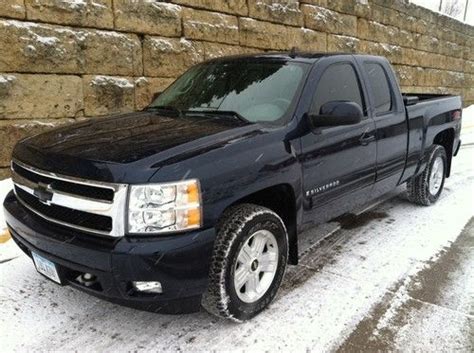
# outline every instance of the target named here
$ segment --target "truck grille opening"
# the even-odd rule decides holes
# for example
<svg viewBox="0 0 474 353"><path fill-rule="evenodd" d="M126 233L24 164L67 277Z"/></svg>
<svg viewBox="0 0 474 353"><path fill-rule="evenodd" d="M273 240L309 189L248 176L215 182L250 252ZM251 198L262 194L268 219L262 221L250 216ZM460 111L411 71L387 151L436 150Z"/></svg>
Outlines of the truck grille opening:
<svg viewBox="0 0 474 353"><path fill-rule="evenodd" d="M28 211L43 219L49 223L71 228L80 232L116 237L125 235L124 223L125 215L125 208L128 188L128 184L108 183L65 176L34 168L15 160L12 164L12 177L16 197Z"/></svg>
<svg viewBox="0 0 474 353"><path fill-rule="evenodd" d="M93 229L105 232L110 232L112 229L112 221L111 217L104 216L81 211L55 205L47 205L42 203L34 196L15 186L15 191L19 199L25 203L28 207L46 217L66 223L84 228Z"/></svg>
<svg viewBox="0 0 474 353"><path fill-rule="evenodd" d="M44 175L38 174L28 170L13 162L12 165L12 169L21 176L31 181L36 183L40 182L45 184L49 184L53 189L66 192L80 196L88 197L90 198L108 201L113 201L114 197L114 190L112 189L98 187L80 184L57 179L52 178Z"/></svg>

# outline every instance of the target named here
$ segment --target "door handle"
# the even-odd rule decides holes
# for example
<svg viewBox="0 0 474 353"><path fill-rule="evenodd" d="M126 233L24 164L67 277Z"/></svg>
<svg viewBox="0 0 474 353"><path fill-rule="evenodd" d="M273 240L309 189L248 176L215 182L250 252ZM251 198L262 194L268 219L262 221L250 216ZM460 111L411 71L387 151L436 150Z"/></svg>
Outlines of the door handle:
<svg viewBox="0 0 474 353"><path fill-rule="evenodd" d="M364 133L359 139L359 143L364 146L368 145L371 142L375 141L376 139L375 135L371 134L371 135Z"/></svg>

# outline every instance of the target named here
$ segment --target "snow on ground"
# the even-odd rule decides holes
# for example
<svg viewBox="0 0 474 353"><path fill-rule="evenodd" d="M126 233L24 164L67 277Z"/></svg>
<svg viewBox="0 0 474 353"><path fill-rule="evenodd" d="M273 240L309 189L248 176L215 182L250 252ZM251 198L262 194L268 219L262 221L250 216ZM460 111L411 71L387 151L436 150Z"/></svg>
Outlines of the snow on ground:
<svg viewBox="0 0 474 353"><path fill-rule="evenodd" d="M353 219L323 225L302 235L303 252L299 266L289 266L279 295L270 308L248 323L236 324L215 318L204 312L186 315L168 316L134 310L109 303L68 287L60 287L37 274L30 259L24 255L0 264L0 332L3 351L50 350L98 350L119 351L142 350L220 351L224 350L253 351L282 351L295 350L330 351L338 349L345 351L377 350L382 351L412 350L419 351L473 351L474 334L471 328L474 322L471 306L474 302L473 287L474 254L472 249L473 227L462 230L474 214L474 149L472 143L464 145L453 163L453 175L447 180L441 199L433 207L420 207L407 202L402 193ZM467 135L463 130L463 141L472 141L473 131ZM311 239L319 239L330 232L329 237L315 244Z"/></svg>
<svg viewBox="0 0 474 353"><path fill-rule="evenodd" d="M449 350L454 347L468 347L469 335L456 335L457 342L446 341L443 336L433 334L436 322L442 317L444 326L452 332L464 332L472 316L443 306L423 303L422 299L414 300L410 291L420 273L430 268L455 241L465 225L473 215L473 166L474 148L463 148L455 161L453 177L448 179L443 196L434 207L420 207L408 203L403 196L396 196L364 214L356 223L343 223L342 228L306 252L299 265L290 267L277 300L264 312L253 320L243 324L236 324L217 319L205 313L171 316L143 312L111 304L68 287L60 287L38 275L29 259L25 255L0 265L0 302L8 304L0 306L0 328L3 350L53 350L60 346L62 350L116 350L123 351L143 349L163 350L260 350L279 351L297 350L328 351L343 347L356 347L358 340L353 336L360 331L359 325L369 318L373 327L370 337L381 337L382 341L390 339L392 349L418 333L426 335L424 351ZM400 321L400 311L413 301L419 304L419 310ZM317 237L322 230L327 232L327 225L305 234L304 237ZM410 337L402 328L411 323ZM420 320L425 317L432 318L426 324Z"/></svg>
<svg viewBox="0 0 474 353"><path fill-rule="evenodd" d="M464 127L469 128L474 128L474 105L470 105L469 107L463 109L462 114L462 119L463 129Z"/></svg>

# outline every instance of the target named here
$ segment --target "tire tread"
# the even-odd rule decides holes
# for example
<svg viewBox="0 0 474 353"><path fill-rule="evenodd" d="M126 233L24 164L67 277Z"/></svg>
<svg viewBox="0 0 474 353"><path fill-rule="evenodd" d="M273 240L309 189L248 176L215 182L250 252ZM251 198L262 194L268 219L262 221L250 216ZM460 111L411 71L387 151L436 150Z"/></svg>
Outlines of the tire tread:
<svg viewBox="0 0 474 353"><path fill-rule="evenodd" d="M229 297L226 292L225 287L225 274L229 259L228 255L231 247L240 230L244 227L247 222L259 215L269 213L279 219L285 229L284 223L276 213L264 207L252 204L239 204L226 210L217 225L217 234L210 266L208 290L204 294L202 298L201 304L205 310L214 315L223 318L239 322L241 321L233 316L230 312L228 306Z"/></svg>
<svg viewBox="0 0 474 353"><path fill-rule="evenodd" d="M426 206L431 205L434 201L431 200L429 190L429 181L433 159L439 154L444 155L444 161L446 161L446 153L444 147L438 145L434 145L430 153L425 170L418 175L410 179L407 183L407 193L409 201L419 205Z"/></svg>

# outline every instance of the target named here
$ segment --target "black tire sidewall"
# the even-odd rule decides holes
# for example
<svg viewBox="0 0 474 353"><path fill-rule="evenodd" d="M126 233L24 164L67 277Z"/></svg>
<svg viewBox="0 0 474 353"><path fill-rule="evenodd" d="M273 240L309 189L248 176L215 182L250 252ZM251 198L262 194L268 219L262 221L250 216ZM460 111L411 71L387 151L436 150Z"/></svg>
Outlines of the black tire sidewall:
<svg viewBox="0 0 474 353"><path fill-rule="evenodd" d="M427 171L426 180L426 194L428 198L430 204L435 203L439 198L443 190L446 177L447 165L447 158L446 153L443 147L439 146L438 148L434 149L430 161L429 167ZM435 195L432 195L429 189L431 180L430 179L432 169L435 161L439 157L441 157L443 164L443 176L440 187L438 191Z"/></svg>
<svg viewBox="0 0 474 353"><path fill-rule="evenodd" d="M236 237L230 248L228 265L225 271L225 287L226 292L229 297L228 309L231 315L237 319L242 321L250 319L266 308L277 294L279 288L285 272L288 254L288 243L286 230L283 225L281 220L270 212L256 216L246 223ZM263 229L268 230L274 234L278 245L279 257L277 271L271 285L265 294L257 301L253 303L244 303L238 296L234 284L234 270L237 259L237 255L242 247L255 232Z"/></svg>

